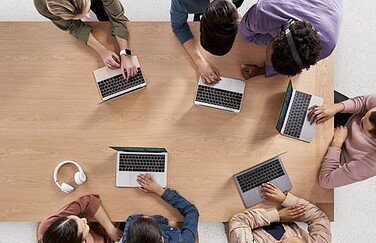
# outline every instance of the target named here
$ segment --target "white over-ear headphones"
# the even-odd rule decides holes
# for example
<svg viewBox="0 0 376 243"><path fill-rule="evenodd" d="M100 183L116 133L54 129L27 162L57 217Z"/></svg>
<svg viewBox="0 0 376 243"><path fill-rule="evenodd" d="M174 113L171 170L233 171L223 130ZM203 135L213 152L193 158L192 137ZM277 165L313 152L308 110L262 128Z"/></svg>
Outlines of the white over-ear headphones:
<svg viewBox="0 0 376 243"><path fill-rule="evenodd" d="M74 174L74 179L77 185L79 185L83 184L86 180L86 176L83 171L83 170L79 164L77 162L73 161L62 161L56 166L53 174L53 178L55 183L63 192L68 193L72 192L74 189L74 187L66 183L63 183L60 185L57 179L57 174L60 168L66 164L72 164L76 166L78 170L79 171Z"/></svg>

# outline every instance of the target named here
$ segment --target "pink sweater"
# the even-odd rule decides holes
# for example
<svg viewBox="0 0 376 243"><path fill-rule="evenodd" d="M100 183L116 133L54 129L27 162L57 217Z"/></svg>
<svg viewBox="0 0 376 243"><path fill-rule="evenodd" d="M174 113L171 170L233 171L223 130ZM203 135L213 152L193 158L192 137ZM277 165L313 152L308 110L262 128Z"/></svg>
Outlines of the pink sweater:
<svg viewBox="0 0 376 243"><path fill-rule="evenodd" d="M361 119L368 111L376 106L376 95L368 95L366 96L360 96L342 102L345 107L343 113L351 113L353 114L345 126L348 128L348 136L341 149L333 147L329 147L323 162L319 176L319 182L322 188L333 188L342 186L366 179L376 175L376 140L366 135L363 130L361 123Z"/></svg>
<svg viewBox="0 0 376 243"><path fill-rule="evenodd" d="M286 198L282 205L284 207L294 206L298 205L305 206L307 211L305 215L300 218L299 221L304 222L308 224L308 232L302 229L295 223L283 223L283 225L285 232L280 240L277 240L261 227L269 225L272 223L280 221L279 214L276 208L264 209L260 208L256 209L250 209L233 216L229 222L229 233L230 243L273 243L282 242L290 237L298 237L304 240L304 242L311 243L330 243L331 241L330 222L326 215L316 206L303 199L296 197L290 193L288 193Z"/></svg>

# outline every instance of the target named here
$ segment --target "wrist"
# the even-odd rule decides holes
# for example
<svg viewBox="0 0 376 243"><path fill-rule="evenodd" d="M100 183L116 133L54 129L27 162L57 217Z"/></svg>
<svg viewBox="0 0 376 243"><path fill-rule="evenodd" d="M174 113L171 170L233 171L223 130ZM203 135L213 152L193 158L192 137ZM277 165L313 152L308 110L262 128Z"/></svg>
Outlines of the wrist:
<svg viewBox="0 0 376 243"><path fill-rule="evenodd" d="M280 204L281 204L285 201L287 196L286 195L284 192L283 197L281 197L281 199L277 202Z"/></svg>
<svg viewBox="0 0 376 243"><path fill-rule="evenodd" d="M338 103L334 104L335 113L339 113L343 111L344 111L345 108L343 103Z"/></svg>
<svg viewBox="0 0 376 243"><path fill-rule="evenodd" d="M157 189L155 193L159 196L162 197L163 194L165 190L165 189L161 187Z"/></svg>
<svg viewBox="0 0 376 243"><path fill-rule="evenodd" d="M340 141L336 141L334 140L332 141L330 146L333 147L335 147L341 149L341 148L343 144L344 143Z"/></svg>

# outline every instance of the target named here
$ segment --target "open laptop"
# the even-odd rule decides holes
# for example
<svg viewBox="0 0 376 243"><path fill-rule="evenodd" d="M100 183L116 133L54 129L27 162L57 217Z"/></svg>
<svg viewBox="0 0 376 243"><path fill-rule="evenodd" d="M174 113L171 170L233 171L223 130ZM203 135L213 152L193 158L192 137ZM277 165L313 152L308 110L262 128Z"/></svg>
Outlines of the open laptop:
<svg viewBox="0 0 376 243"><path fill-rule="evenodd" d="M194 104L199 105L215 108L227 111L239 113L241 108L244 92L245 86L245 82L241 80L232 79L232 78L221 77L221 81L215 84L205 84L200 77L198 84L198 88L194 102Z"/></svg>
<svg viewBox="0 0 376 243"><path fill-rule="evenodd" d="M139 174L150 174L162 187L166 187L167 183L167 168L168 154L165 148L155 148L133 147L115 147L111 146L109 147L117 151L116 179L116 187L140 187L136 179Z"/></svg>
<svg viewBox="0 0 376 243"><path fill-rule="evenodd" d="M140 65L136 56L132 56L132 60L136 65L138 71L136 75L131 78L127 81L124 78L122 74L121 69L111 69L107 67L103 67L95 70L93 72L96 83L102 101L101 103L117 98L124 95L135 91L145 87L146 86L146 82L143 75L141 70Z"/></svg>
<svg viewBox="0 0 376 243"><path fill-rule="evenodd" d="M247 208L264 201L261 197L260 187L263 183L270 182L277 186L283 193L292 189L292 185L290 180L284 167L280 156L287 152L284 152L268 160L261 163L236 174L233 176L236 185L246 207Z"/></svg>
<svg viewBox="0 0 376 243"><path fill-rule="evenodd" d="M293 88L291 80L290 80L284 97L279 116L276 127L279 132L284 135L308 142L310 142L314 135L315 127L315 123L311 123L308 119L308 114L310 106L316 105L321 106L323 103L323 98L295 90Z"/></svg>

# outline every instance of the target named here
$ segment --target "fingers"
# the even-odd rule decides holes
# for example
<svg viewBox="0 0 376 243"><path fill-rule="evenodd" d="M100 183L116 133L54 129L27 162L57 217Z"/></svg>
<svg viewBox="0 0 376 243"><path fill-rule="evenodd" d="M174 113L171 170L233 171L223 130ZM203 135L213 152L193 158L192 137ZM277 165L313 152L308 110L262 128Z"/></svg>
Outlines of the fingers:
<svg viewBox="0 0 376 243"><path fill-rule="evenodd" d="M106 63L109 68L114 69L121 67L119 66L121 65L117 62L116 61L115 59L111 58L109 58Z"/></svg>
<svg viewBox="0 0 376 243"><path fill-rule="evenodd" d="M221 80L219 71L214 67L213 69L215 74L216 74L217 78L218 82L219 81Z"/></svg>
<svg viewBox="0 0 376 243"><path fill-rule="evenodd" d="M113 58L119 66L120 68L120 62L121 62L119 57L116 53L112 52L112 56Z"/></svg>
<svg viewBox="0 0 376 243"><path fill-rule="evenodd" d="M291 207L287 210L289 210L289 214L292 216L298 216L302 215L301 216L305 214L306 212L306 208L303 206L294 206L296 207Z"/></svg>
<svg viewBox="0 0 376 243"><path fill-rule="evenodd" d="M202 76L204 82L208 84L216 83L221 79L213 72L211 73L209 73Z"/></svg>
<svg viewBox="0 0 376 243"><path fill-rule="evenodd" d="M249 69L248 68L245 68L241 69L241 72L244 79L247 80L250 78Z"/></svg>
<svg viewBox="0 0 376 243"><path fill-rule="evenodd" d="M144 189L144 188L140 186L141 187L138 187L141 191L147 193L148 191Z"/></svg>

